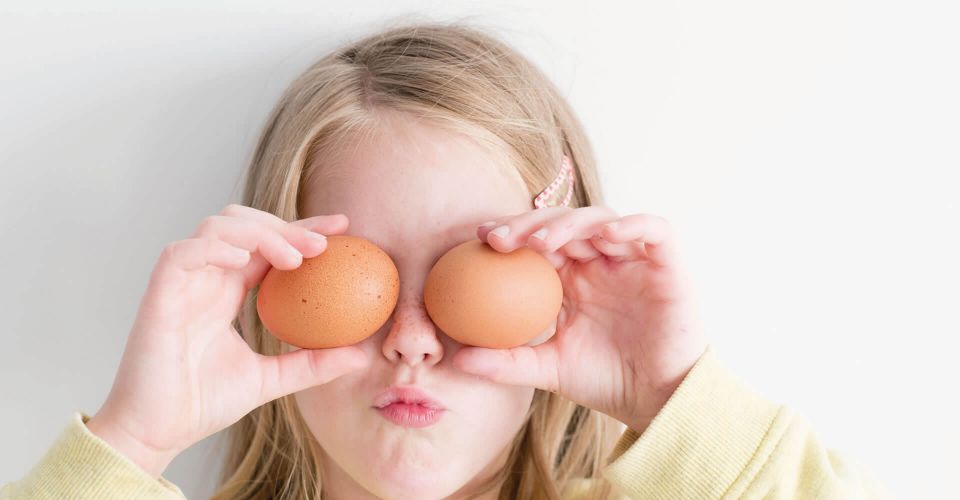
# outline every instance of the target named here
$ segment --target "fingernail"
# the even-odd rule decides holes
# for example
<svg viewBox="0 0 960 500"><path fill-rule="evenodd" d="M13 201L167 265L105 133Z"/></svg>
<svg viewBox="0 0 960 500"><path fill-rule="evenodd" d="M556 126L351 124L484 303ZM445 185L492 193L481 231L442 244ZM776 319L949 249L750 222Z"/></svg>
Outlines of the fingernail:
<svg viewBox="0 0 960 500"><path fill-rule="evenodd" d="M491 231L491 234L494 234L501 238L505 238L509 234L510 230L509 226L506 225L502 225Z"/></svg>
<svg viewBox="0 0 960 500"><path fill-rule="evenodd" d="M311 231L308 231L308 233L309 237L317 241L325 241L326 237L322 234Z"/></svg>
<svg viewBox="0 0 960 500"><path fill-rule="evenodd" d="M496 221L489 221L480 225L479 228L487 228L496 225Z"/></svg>
<svg viewBox="0 0 960 500"><path fill-rule="evenodd" d="M544 240L548 232L546 228L545 227L540 229L531 235L531 237L537 238L543 240Z"/></svg>
<svg viewBox="0 0 960 500"><path fill-rule="evenodd" d="M607 227L611 230L617 230L619 226L619 222L617 221L615 222L613 222L606 224L606 228Z"/></svg>

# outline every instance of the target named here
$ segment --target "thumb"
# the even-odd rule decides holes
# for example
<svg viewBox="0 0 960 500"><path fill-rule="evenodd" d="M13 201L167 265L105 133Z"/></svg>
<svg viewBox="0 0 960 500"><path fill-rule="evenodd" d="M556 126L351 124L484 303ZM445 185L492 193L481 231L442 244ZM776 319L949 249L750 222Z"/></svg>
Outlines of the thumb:
<svg viewBox="0 0 960 500"><path fill-rule="evenodd" d="M462 371L483 377L498 383L528 386L556 393L559 388L559 370L555 343L549 342L535 346L523 346L507 349L496 349L476 347L463 347L454 356L452 364Z"/></svg>
<svg viewBox="0 0 960 500"><path fill-rule="evenodd" d="M365 368L368 363L367 355L360 348L347 346L327 349L300 349L278 355L258 355L261 374L261 390L260 399L262 404L292 393L314 386L324 384L349 372Z"/></svg>

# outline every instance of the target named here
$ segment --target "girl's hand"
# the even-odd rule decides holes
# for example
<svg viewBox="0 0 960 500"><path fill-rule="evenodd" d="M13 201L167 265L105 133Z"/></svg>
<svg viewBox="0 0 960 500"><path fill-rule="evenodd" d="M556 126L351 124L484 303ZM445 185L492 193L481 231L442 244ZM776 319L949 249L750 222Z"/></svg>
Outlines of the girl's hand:
<svg viewBox="0 0 960 500"><path fill-rule="evenodd" d="M464 347L454 356L454 364L465 371L502 383L531 386L562 395L575 402L613 417L642 433L707 347L693 309L691 289L680 262L672 231L667 221L654 215L638 214L621 217L604 205L580 208L546 207L496 220L496 224L479 227L477 236L498 251L509 252L524 245L543 254L556 266L563 285L564 295L555 333L546 343L509 349Z"/></svg>
<svg viewBox="0 0 960 500"><path fill-rule="evenodd" d="M205 218L191 238L173 242L164 248L154 268L131 331L111 390L101 409L86 423L89 429L157 478L180 451L237 421L253 409L276 398L330 380L366 364L366 356L356 347L316 350L300 349L277 356L264 356L252 350L232 325L247 291L261 282L271 265L284 271L300 267L303 257L317 256L327 248L325 235L343 232L349 223L344 215L318 216L289 223L269 213L232 203L219 214Z"/></svg>

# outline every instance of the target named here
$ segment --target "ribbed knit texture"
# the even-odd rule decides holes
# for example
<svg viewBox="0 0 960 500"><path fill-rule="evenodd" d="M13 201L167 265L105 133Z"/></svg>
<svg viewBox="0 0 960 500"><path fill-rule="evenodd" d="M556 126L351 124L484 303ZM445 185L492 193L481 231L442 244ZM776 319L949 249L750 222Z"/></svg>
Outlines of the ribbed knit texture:
<svg viewBox="0 0 960 500"><path fill-rule="evenodd" d="M630 428L621 436L602 473L615 487L621 498L670 499L754 498L891 498L861 466L842 458L819 444L808 423L784 408L760 397L739 381L719 361L712 349L708 349L641 436ZM78 411L40 462L24 477L0 488L0 499L183 499L182 491L162 477L155 479L88 430L85 424L89 417ZM580 479L564 487L566 500L593 500L592 490L599 484Z"/></svg>
<svg viewBox="0 0 960 500"><path fill-rule="evenodd" d="M839 499L892 498L861 465L843 459L821 445L807 422L786 408L762 398L739 380L721 363L712 348L708 348L641 436L631 429L626 430L616 445L602 474L630 498L657 499L772 498L835 498Z"/></svg>
<svg viewBox="0 0 960 500"><path fill-rule="evenodd" d="M0 499L82 499L125 500L138 498L153 499L183 499L184 495L178 487L162 477L155 479L137 465L90 431L85 424L90 417L83 412L75 412L55 442L35 467L23 478L0 488Z"/></svg>

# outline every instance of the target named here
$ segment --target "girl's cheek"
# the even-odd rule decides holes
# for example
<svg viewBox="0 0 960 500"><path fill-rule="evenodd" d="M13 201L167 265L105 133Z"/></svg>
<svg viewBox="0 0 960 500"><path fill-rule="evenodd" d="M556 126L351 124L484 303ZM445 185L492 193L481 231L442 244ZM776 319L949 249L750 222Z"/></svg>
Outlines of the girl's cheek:
<svg viewBox="0 0 960 500"><path fill-rule="evenodd" d="M320 408L323 398L314 387L295 393L294 398L300 412L308 422L314 421L321 415Z"/></svg>

